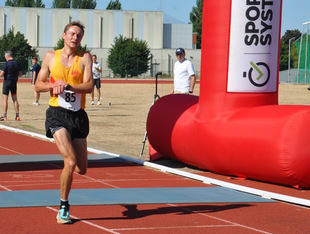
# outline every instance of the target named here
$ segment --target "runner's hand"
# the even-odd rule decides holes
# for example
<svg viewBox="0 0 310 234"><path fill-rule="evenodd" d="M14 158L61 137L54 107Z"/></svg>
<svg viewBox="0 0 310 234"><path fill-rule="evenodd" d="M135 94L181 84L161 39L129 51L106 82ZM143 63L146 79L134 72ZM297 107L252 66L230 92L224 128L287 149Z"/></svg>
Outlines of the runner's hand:
<svg viewBox="0 0 310 234"><path fill-rule="evenodd" d="M65 83L65 82L61 80L57 80L53 85L53 95L56 96L62 93L63 93L63 90L64 92L66 85L67 87L67 83Z"/></svg>

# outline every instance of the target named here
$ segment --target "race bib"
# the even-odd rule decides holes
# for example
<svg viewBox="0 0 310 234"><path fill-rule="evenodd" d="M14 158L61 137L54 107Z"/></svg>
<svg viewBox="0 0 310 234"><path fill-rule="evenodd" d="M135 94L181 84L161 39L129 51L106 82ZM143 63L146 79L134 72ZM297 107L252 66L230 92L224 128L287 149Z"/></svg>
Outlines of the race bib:
<svg viewBox="0 0 310 234"><path fill-rule="evenodd" d="M80 93L76 93L68 90L64 90L64 91L62 94L58 95L58 105L63 108L73 111L77 111L80 110L81 106L81 95Z"/></svg>

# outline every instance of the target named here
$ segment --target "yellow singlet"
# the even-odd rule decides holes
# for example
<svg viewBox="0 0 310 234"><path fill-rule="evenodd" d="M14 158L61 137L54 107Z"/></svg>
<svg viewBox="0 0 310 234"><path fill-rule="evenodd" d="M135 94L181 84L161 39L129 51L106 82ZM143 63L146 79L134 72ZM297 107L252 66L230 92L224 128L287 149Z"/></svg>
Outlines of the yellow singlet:
<svg viewBox="0 0 310 234"><path fill-rule="evenodd" d="M74 85L81 84L83 81L83 75L84 71L82 70L80 62L83 51L79 51L75 57L73 64L68 68L64 67L61 61L61 50L55 50L55 59L53 67L51 71L50 78L50 82L53 83L60 79L69 84L73 86ZM76 94L69 91L72 97L68 95L62 98L63 95L54 96L51 90L50 96L49 105L55 107L62 107L63 100L70 100L70 104L71 103L75 104L76 109L73 109L73 111L77 111L79 109L85 109L86 95L85 93L81 94ZM74 101L78 101L77 103L73 103ZM71 109L66 107L64 108Z"/></svg>

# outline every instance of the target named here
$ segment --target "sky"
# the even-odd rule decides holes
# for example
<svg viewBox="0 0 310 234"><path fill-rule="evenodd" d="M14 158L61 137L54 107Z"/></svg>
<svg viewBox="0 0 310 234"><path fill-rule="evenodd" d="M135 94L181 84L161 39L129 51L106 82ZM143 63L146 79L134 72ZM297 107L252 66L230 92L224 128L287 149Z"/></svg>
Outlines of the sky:
<svg viewBox="0 0 310 234"><path fill-rule="evenodd" d="M190 22L189 17L190 12L192 11L192 7L196 5L196 0L120 0L123 10L153 11L163 11L167 15L176 19L184 23ZM297 29L301 31L306 30L306 27L303 28L303 23L310 21L310 0L283 0L282 12L282 16L281 35L283 35L286 30L292 30ZM111 0L97 0L97 5L96 9L106 9L106 7ZM51 8L53 0L44 0L42 1L46 6L46 8ZM6 0L0 0L0 6L4 6Z"/></svg>
<svg viewBox="0 0 310 234"><path fill-rule="evenodd" d="M303 27L303 24L310 21L310 1L308 0L283 0L282 13L282 21L281 32L282 36L284 34L286 30L292 30L297 29L301 31L301 32L305 32L306 28L307 27Z"/></svg>
<svg viewBox="0 0 310 234"><path fill-rule="evenodd" d="M190 22L189 17L190 12L192 11L192 7L196 5L196 0L119 0L121 4L123 10L127 10L150 11L162 11L166 14L171 16L184 23ZM97 4L96 9L105 9L110 1L111 0L96 0ZM46 8L51 8L53 0L41 0L46 6ZM0 0L1 2L6 0Z"/></svg>

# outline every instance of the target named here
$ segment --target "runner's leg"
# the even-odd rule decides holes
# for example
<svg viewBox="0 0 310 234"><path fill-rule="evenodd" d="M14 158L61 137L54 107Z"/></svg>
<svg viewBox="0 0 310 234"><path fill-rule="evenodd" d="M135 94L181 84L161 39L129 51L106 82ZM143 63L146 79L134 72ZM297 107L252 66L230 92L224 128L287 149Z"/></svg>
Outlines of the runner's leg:
<svg viewBox="0 0 310 234"><path fill-rule="evenodd" d="M76 160L76 156L75 151L72 144L71 137L71 136L68 130L64 128L61 128L55 132L53 136L55 140L55 142L63 158L64 162L64 167L61 173L60 178L60 195L61 199L66 200L68 200L68 197L70 192L73 179L73 173L75 169L77 161Z"/></svg>
<svg viewBox="0 0 310 234"><path fill-rule="evenodd" d="M77 163L75 170L78 173L84 175L82 174L86 174L88 165L88 159L87 146L87 142L86 138L77 138L72 140L72 144L74 149L76 153L76 165Z"/></svg>

